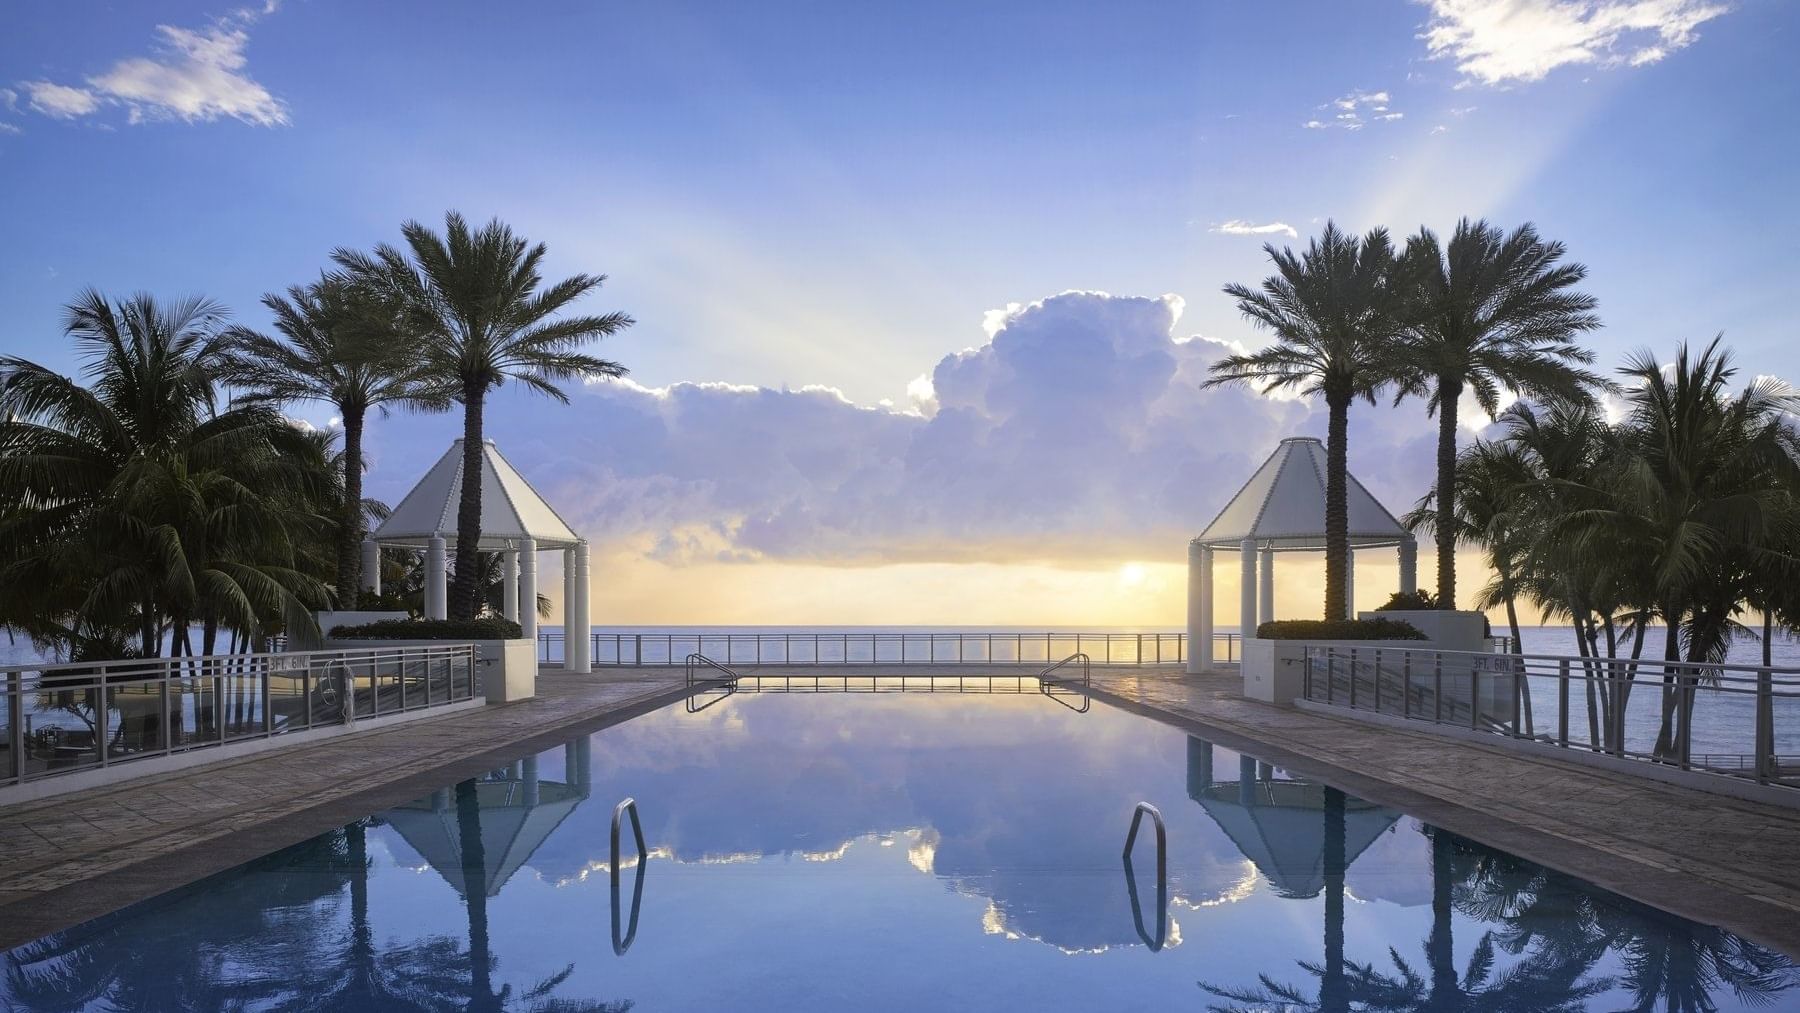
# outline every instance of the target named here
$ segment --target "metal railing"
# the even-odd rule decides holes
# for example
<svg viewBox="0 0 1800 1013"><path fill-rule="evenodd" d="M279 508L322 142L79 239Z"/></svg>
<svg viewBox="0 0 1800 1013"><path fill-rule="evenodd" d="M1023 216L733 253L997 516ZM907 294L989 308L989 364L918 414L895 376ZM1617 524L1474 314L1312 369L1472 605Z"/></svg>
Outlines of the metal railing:
<svg viewBox="0 0 1800 1013"><path fill-rule="evenodd" d="M458 644L13 666L0 667L0 787L151 758L469 700L480 692L475 646Z"/></svg>
<svg viewBox="0 0 1800 1013"><path fill-rule="evenodd" d="M1800 789L1800 669L1642 659L1543 655L1502 655L1409 648L1320 645L1307 648L1302 696L1308 701L1527 740Z"/></svg>
<svg viewBox="0 0 1800 1013"><path fill-rule="evenodd" d="M1136 931L1152 952L1160 951L1166 941L1168 900L1166 831L1160 811L1149 802L1139 802L1134 810L1123 851L1124 872ZM1147 815L1151 818L1155 832L1157 888L1156 931L1152 933L1145 928L1133 866L1133 851L1142 820Z"/></svg>
<svg viewBox="0 0 1800 1013"><path fill-rule="evenodd" d="M901 632L793 631L777 633L697 632L597 632L592 635L591 663L596 666L680 666L687 654L701 654L732 666L910 664L1045 665L1071 653L1086 653L1102 665L1175 665L1187 662L1187 636L1182 633L1141 633L1119 632L1065 633ZM562 630L539 630L539 661L560 664L564 659ZM1239 633L1214 633L1213 660L1236 664L1241 654Z"/></svg>
<svg viewBox="0 0 1800 1013"><path fill-rule="evenodd" d="M616 955L622 956L634 942L638 927L644 883L649 855L634 797L627 797L616 805L612 815L610 837L610 888L612 945ZM620 915L621 819L629 814L638 852L633 893L627 927L622 934Z"/></svg>
<svg viewBox="0 0 1800 1013"><path fill-rule="evenodd" d="M1091 679L1090 675L1091 659L1086 653L1075 653L1039 672L1037 676L1041 692L1046 696L1080 713L1087 713L1091 705ZM1061 698L1069 693L1056 691L1058 687L1069 678L1057 675L1063 669L1079 665L1080 687L1074 694L1080 701L1078 705L1069 703Z"/></svg>

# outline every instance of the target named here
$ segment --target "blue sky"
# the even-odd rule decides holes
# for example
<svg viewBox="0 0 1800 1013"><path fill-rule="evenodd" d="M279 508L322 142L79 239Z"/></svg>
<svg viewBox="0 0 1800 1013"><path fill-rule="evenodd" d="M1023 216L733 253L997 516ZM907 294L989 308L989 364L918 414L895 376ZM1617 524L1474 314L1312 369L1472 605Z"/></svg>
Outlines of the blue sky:
<svg viewBox="0 0 1800 1013"><path fill-rule="evenodd" d="M257 325L260 293L314 277L332 247L394 240L402 219L497 215L551 248L551 273L604 272L612 277L593 308L629 311L640 323L603 347L648 388L711 380L778 390L825 384L853 403L933 413L917 380L959 349L988 348L987 313L1075 289L1183 300L1164 337L1262 343L1217 290L1267 273L1260 242L1305 238L1330 217L1351 228L1449 229L1461 214L1537 224L1588 265L1607 328L1591 340L1609 366L1630 350L1725 332L1750 371L1800 376L1790 299L1800 208L1795 176L1800 78L1791 61L1800 9L1778 0L1440 0L1418 2L1007 4L380 4L295 0L251 8L176 2L26 2L8 5L0 55L0 349L73 370L58 311L80 288L214 296ZM387 438L424 448L448 442L450 421L400 419ZM402 492L406 477L381 470L379 433L372 486ZM1352 443L1372 460L1415 435L1398 429L1393 441ZM1420 490L1396 474L1388 497L1402 507ZM1246 433L1254 457L1282 434ZM1216 509L1210 485L1190 513Z"/></svg>

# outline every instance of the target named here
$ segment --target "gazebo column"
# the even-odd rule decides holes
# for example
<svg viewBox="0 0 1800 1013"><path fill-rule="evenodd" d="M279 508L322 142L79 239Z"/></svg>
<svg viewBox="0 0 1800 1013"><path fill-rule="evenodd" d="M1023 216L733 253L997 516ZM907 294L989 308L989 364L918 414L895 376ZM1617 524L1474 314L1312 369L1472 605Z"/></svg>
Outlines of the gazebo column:
<svg viewBox="0 0 1800 1013"><path fill-rule="evenodd" d="M591 672L591 627L589 578L590 574L589 544L584 540L579 540L573 551L575 577L573 590L574 612L573 625L565 629L565 668L571 672L586 673ZM568 653L573 644L573 654Z"/></svg>
<svg viewBox="0 0 1800 1013"><path fill-rule="evenodd" d="M1210 668L1211 585L1210 550L1196 539L1189 542L1188 561L1187 616L1187 654L1185 670L1188 674L1197 674Z"/></svg>
<svg viewBox="0 0 1800 1013"><path fill-rule="evenodd" d="M575 601L575 580L574 549L572 545L562 551L562 574L563 578L562 611L563 640L562 647L564 671L570 671L577 662L576 644L573 636Z"/></svg>
<svg viewBox="0 0 1800 1013"><path fill-rule="evenodd" d="M1274 617L1274 552L1272 548L1264 547L1261 554L1261 580L1260 584L1259 623L1272 621Z"/></svg>
<svg viewBox="0 0 1800 1013"><path fill-rule="evenodd" d="M1398 548L1399 574L1399 591L1404 594L1414 594L1417 590L1417 540L1409 535L1401 541Z"/></svg>
<svg viewBox="0 0 1800 1013"><path fill-rule="evenodd" d="M424 592L426 619L447 619L447 569L446 540L440 535L434 535L428 540L426 562L426 576Z"/></svg>
<svg viewBox="0 0 1800 1013"><path fill-rule="evenodd" d="M536 540L527 536L519 541L519 557L520 571L518 584L519 606L519 621L521 628L521 638L534 643L538 636L537 619L537 599L538 595L536 549Z"/></svg>
<svg viewBox="0 0 1800 1013"><path fill-rule="evenodd" d="M505 619L515 622L519 621L519 554L517 548L508 548L502 552L502 587L503 595L502 613Z"/></svg>
<svg viewBox="0 0 1800 1013"><path fill-rule="evenodd" d="M361 588L377 596L381 595L380 552L379 544L372 539L364 539L361 545Z"/></svg>
<svg viewBox="0 0 1800 1013"><path fill-rule="evenodd" d="M1247 538L1240 543L1241 578L1240 597L1240 631L1242 639L1247 640L1254 638L1256 630L1256 618L1258 602L1257 585L1257 548L1254 540Z"/></svg>

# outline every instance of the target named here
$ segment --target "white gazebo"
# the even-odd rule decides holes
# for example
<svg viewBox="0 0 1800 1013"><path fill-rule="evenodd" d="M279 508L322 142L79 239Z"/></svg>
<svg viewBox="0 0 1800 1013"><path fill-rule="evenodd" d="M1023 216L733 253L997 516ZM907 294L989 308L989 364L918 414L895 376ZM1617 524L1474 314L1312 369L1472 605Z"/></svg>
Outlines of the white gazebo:
<svg viewBox="0 0 1800 1013"><path fill-rule="evenodd" d="M521 625L523 640L537 639L537 552L558 549L563 551L565 629L564 634L565 670L584 673L591 671L588 543L578 536L489 441L484 441L481 472L482 508L480 550L503 554L503 615ZM380 594L379 547L385 545L422 549L426 552L425 617L446 619L448 546L456 542L457 518L463 481L463 440L457 440L362 545L364 588Z"/></svg>
<svg viewBox="0 0 1800 1013"><path fill-rule="evenodd" d="M1274 619L1273 553L1325 550L1326 449L1319 439L1293 436L1284 440L1206 529L1189 543L1188 637L1190 646L1186 671L1196 673L1211 669L1214 619L1213 566L1216 551L1238 551L1242 568L1240 628L1245 639L1253 637L1258 623ZM1398 547L1401 592L1416 591L1417 540L1351 475L1347 483L1348 536L1351 552L1344 576L1346 601L1351 602L1354 585L1354 549Z"/></svg>

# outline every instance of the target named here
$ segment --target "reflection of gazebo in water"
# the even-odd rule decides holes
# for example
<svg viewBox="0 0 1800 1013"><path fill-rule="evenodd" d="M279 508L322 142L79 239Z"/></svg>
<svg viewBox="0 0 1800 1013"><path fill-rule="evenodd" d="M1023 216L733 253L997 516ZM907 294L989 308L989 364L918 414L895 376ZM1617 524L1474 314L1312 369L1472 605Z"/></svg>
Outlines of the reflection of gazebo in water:
<svg viewBox="0 0 1800 1013"><path fill-rule="evenodd" d="M1284 898L1316 897L1327 885L1327 876L1334 873L1340 884L1345 869L1400 817L1397 812L1342 795L1344 812L1342 867L1327 870L1326 825L1327 787L1319 783L1274 778L1273 767L1242 755L1236 780L1215 780L1212 762L1212 743L1190 736L1188 740L1188 792Z"/></svg>
<svg viewBox="0 0 1800 1013"><path fill-rule="evenodd" d="M475 790L480 814L479 832L482 848L481 870L466 864L458 808L448 788L414 802L387 810L383 818L435 870L465 899L470 895L468 878L479 874L482 895L496 897L504 885L581 802L590 796L589 740L585 737L565 745L567 775L573 783L540 780L536 756L476 779Z"/></svg>

